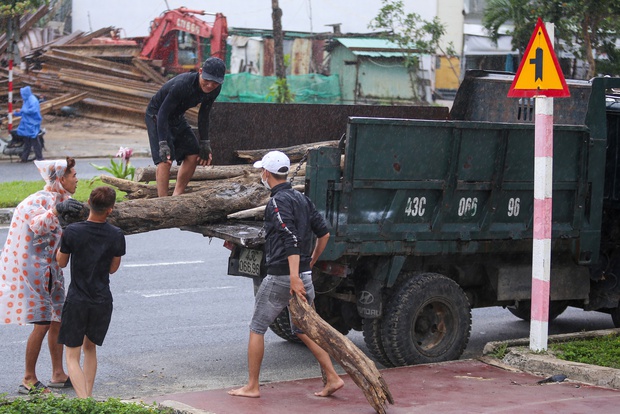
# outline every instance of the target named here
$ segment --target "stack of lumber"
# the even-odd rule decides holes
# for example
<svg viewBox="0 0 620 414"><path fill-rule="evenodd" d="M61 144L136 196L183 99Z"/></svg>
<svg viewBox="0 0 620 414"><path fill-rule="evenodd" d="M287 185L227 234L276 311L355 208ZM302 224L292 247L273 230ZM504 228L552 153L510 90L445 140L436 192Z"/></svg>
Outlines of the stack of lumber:
<svg viewBox="0 0 620 414"><path fill-rule="evenodd" d="M25 72L15 67L14 86L16 90L23 85L31 85L36 95L43 95L47 99L54 99L63 96L81 97L73 102L81 116L144 128L144 114L149 101L166 80L150 62L139 59L140 47L136 45L118 44L91 44L92 39L110 34L113 28L109 27L89 33L77 32L58 38L42 47L35 49L22 59L27 63ZM188 120L195 123L197 119L197 109L188 111Z"/></svg>

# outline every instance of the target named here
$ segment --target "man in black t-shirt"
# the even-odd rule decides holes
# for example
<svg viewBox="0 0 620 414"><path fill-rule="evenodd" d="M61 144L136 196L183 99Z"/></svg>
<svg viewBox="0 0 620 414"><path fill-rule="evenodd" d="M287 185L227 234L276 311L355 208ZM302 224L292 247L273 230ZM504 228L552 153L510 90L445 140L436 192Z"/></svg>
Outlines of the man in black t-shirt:
<svg viewBox="0 0 620 414"><path fill-rule="evenodd" d="M91 396L97 368L96 345L101 346L106 335L112 315L112 296L109 286L109 275L117 271L126 248L124 236L120 229L110 224L106 220L113 208L116 197L115 191L109 187L98 187L91 192L89 199L90 212L87 221L70 224L63 232L59 249L56 257L59 265L64 268L71 257L71 281L63 308L58 342L65 345L68 373L78 398L87 398ZM81 350L84 350L84 365L80 368Z"/></svg>
<svg viewBox="0 0 620 414"><path fill-rule="evenodd" d="M173 195L182 194L194 173L197 164L210 166L212 159L211 148L208 135L210 110L221 89L226 69L224 62L220 58L211 57L206 60L202 68L196 73L185 73L176 76L163 85L159 91L153 96L146 110L145 121L148 133L152 157L156 167L156 182L159 197L167 196L172 161L176 160L180 166ZM187 110L200 104L198 123L199 139L197 139L184 115Z"/></svg>

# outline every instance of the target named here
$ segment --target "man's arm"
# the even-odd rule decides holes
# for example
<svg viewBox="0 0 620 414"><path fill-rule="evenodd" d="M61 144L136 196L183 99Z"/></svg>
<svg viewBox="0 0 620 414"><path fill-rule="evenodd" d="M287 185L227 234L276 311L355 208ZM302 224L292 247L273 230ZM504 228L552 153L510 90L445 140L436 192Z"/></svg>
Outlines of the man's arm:
<svg viewBox="0 0 620 414"><path fill-rule="evenodd" d="M300 259L300 255L289 255L288 258L290 277L290 292L292 296L294 294L303 300L307 302L306 295L306 291L302 279L300 278L299 267Z"/></svg>
<svg viewBox="0 0 620 414"><path fill-rule="evenodd" d="M56 255L57 264L58 263L61 268L65 268L69 262L70 254L61 252L59 248Z"/></svg>
<svg viewBox="0 0 620 414"><path fill-rule="evenodd" d="M198 117L199 144L200 150L198 164L204 166L211 165L212 159L212 152L209 137L210 111L215 100L215 98L204 101L200 106Z"/></svg>
<svg viewBox="0 0 620 414"><path fill-rule="evenodd" d="M157 123L158 141L167 141L170 135L170 130L169 119L170 115L174 109L176 104L176 100L172 95L172 91L166 95L157 113Z"/></svg>
<svg viewBox="0 0 620 414"><path fill-rule="evenodd" d="M198 124L199 140L209 140L209 118L211 109L215 101L219 95L221 91L222 86L220 84L216 89L209 93L206 99L204 99L200 106L198 114Z"/></svg>
<svg viewBox="0 0 620 414"><path fill-rule="evenodd" d="M310 267L312 268L317 261L324 250L331 234L328 233L317 239L311 258Z"/></svg>
<svg viewBox="0 0 620 414"><path fill-rule="evenodd" d="M121 261L121 257L119 256L115 256L117 257L113 257L113 258L110 265L109 273L112 274L113 274L119 269Z"/></svg>

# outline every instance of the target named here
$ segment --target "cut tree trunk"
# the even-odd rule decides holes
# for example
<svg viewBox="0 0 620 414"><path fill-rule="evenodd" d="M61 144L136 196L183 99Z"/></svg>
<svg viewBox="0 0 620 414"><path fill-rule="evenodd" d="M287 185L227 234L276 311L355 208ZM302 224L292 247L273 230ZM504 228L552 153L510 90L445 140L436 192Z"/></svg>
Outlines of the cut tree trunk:
<svg viewBox="0 0 620 414"><path fill-rule="evenodd" d="M151 185L105 175L101 175L100 178L103 183L113 186L126 193L126 199L143 199L156 198L158 197L156 185ZM190 182L186 188L185 194L193 193L200 190L203 186L200 184ZM168 194L170 197L173 193L174 189L174 183L169 185Z"/></svg>
<svg viewBox="0 0 620 414"><path fill-rule="evenodd" d="M268 152L276 150L285 153L289 158L291 162L299 162L309 149L321 147L334 147L338 146L339 141L325 141L313 143L299 145L283 148L249 150L236 150L235 155L249 163L252 163L263 158L262 157Z"/></svg>
<svg viewBox="0 0 620 414"><path fill-rule="evenodd" d="M126 234L133 234L163 229L206 224L225 221L228 214L266 204L271 194L261 184L255 183L244 184L227 182L220 183L212 183L208 191L201 191L177 196L147 199L131 200L116 204L107 222L119 227Z"/></svg>
<svg viewBox="0 0 620 414"><path fill-rule="evenodd" d="M371 406L380 414L386 414L386 402L393 404L394 400L385 381L373 362L347 338L321 318L309 304L295 296L289 302L290 314L295 325L302 329L307 336L315 342L340 364L363 392Z"/></svg>
<svg viewBox="0 0 620 414"><path fill-rule="evenodd" d="M191 180L195 181L208 180L215 180L235 177L243 175L247 173L254 173L259 171L250 165L226 165L224 166L197 166ZM146 166L148 167L137 168L135 174L135 181L142 182L152 182L156 181L156 166ZM171 167L170 174L170 179L176 179L177 177L179 167L175 165Z"/></svg>
<svg viewBox="0 0 620 414"><path fill-rule="evenodd" d="M103 183L110 185L126 193L126 199L143 199L158 198L156 184L150 184L138 183L134 181L118 178L106 175L101 175L100 178ZM229 185L238 185L254 183L260 183L259 173L254 173L250 174L246 174L229 178L217 180L210 180L189 182L188 186L186 187L185 194L189 194L204 191L212 191L221 190L226 183ZM304 190L303 174L299 174L293 181L293 188L298 191L303 192ZM171 196L174 190L174 183L170 183L168 190L168 195Z"/></svg>

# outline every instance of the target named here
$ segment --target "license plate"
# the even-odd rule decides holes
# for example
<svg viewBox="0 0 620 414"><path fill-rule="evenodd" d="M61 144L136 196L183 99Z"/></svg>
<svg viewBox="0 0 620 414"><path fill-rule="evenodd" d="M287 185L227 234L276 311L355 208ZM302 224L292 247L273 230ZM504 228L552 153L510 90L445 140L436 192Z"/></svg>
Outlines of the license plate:
<svg viewBox="0 0 620 414"><path fill-rule="evenodd" d="M258 250L244 249L240 252L239 263L239 272L250 275L255 276L260 276L260 268L263 256L263 252Z"/></svg>

